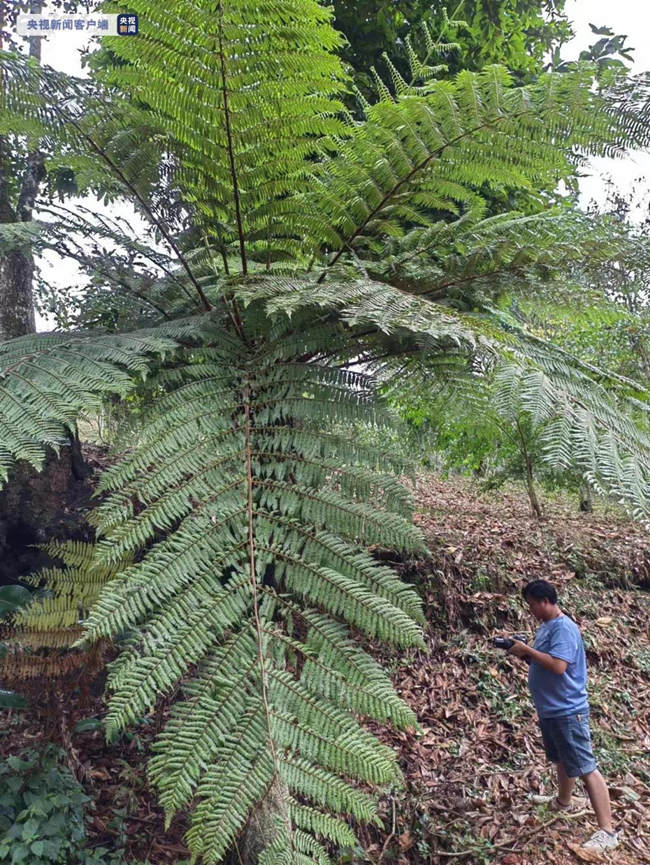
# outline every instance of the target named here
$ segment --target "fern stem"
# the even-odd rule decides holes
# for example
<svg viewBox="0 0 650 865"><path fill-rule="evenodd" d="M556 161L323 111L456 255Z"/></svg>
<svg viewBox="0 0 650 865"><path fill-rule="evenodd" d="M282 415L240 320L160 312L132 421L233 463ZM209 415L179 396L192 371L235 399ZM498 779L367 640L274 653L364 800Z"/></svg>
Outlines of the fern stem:
<svg viewBox="0 0 650 865"><path fill-rule="evenodd" d="M171 316L160 306L144 294L129 285L123 280L118 278L102 267L95 265L95 270L101 274L116 286L120 287L127 293L136 297L143 302L149 305L162 315L166 320L170 320ZM61 243L60 248L67 256L81 264L86 263L86 259L81 255L72 251L65 243Z"/></svg>
<svg viewBox="0 0 650 865"><path fill-rule="evenodd" d="M255 539L252 461L250 397L250 382L248 378L243 390L244 410L244 423L247 481L247 490L248 542L250 557L250 578L253 614L254 618L260 670L262 697L268 734L269 748L274 766L274 777L271 782L271 787L278 774L278 762L270 726L270 712L268 700L268 681L263 647L262 634L263 630L260 619L255 562Z"/></svg>
<svg viewBox="0 0 650 865"><path fill-rule="evenodd" d="M504 273L511 272L515 272L521 269L518 265L512 266L507 264L502 267L497 268L493 270L481 272L457 279L450 280L425 291L416 293L418 297L425 297L434 293L443 291L448 288L475 281L479 279Z"/></svg>
<svg viewBox="0 0 650 865"><path fill-rule="evenodd" d="M248 542L250 554L250 579L253 602L252 606L255 626L260 671L262 698L268 737L269 750L274 767L274 773L265 795L269 795L280 775L278 758L276 752L271 729L271 712L268 700L268 680L263 647L263 627L260 620L255 561L254 503L253 497L252 448L251 440L250 381L248 377L243 392L246 460L248 498L247 504L248 518ZM292 861L294 850L293 832L290 819L282 810L281 815L286 824L292 850Z"/></svg>
<svg viewBox="0 0 650 865"><path fill-rule="evenodd" d="M218 30L219 52L221 71L225 126L230 171L233 190L233 194L243 274L247 275L248 271L240 204L238 181L234 157L234 151L230 118L227 86L225 56L223 46L223 2L220 0L218 10Z"/></svg>
<svg viewBox="0 0 650 865"><path fill-rule="evenodd" d="M145 248L138 248L138 254L152 263L161 270L191 298L191 296L182 282L171 269L161 262L160 258ZM39 202L39 212L51 214L57 221L61 219L60 212L72 217L77 221L80 217L79 208L73 211L60 204L54 205L47 207L43 204ZM91 214L97 218L104 229L110 234L115 231L103 215L96 213ZM85 220L85 225L90 227L91 232L93 228L92 224ZM86 226L83 231L87 231Z"/></svg>
<svg viewBox="0 0 650 865"><path fill-rule="evenodd" d="M74 127L83 139L87 141L100 158L104 160L111 169L141 205L153 223L158 229L174 252L195 288L206 311L210 311L212 307L186 261L179 248L165 227L163 222L157 216L137 189L110 157L94 140L91 135L85 132L73 118L65 115L53 101L54 110L62 114L64 120ZM191 298L191 294L183 287L187 295Z"/></svg>

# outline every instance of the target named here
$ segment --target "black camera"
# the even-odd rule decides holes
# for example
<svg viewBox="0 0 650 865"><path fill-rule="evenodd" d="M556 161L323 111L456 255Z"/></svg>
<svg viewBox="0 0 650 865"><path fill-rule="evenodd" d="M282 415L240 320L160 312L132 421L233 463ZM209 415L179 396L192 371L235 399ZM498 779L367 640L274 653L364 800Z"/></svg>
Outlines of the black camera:
<svg viewBox="0 0 650 865"><path fill-rule="evenodd" d="M493 639L493 646L500 649L509 650L514 644L515 640L528 644L528 637L523 634L514 634L513 638L497 637Z"/></svg>

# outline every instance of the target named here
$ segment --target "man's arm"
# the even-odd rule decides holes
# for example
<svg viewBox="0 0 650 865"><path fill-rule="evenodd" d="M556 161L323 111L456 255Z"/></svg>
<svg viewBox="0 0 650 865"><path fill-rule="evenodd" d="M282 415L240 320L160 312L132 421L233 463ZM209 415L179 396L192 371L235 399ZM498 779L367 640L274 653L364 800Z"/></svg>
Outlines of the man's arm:
<svg viewBox="0 0 650 865"><path fill-rule="evenodd" d="M514 645L508 650L508 654L531 661L533 660L545 669L562 676L568 666L568 662L562 659L556 658L549 654L538 651L524 643L515 640Z"/></svg>

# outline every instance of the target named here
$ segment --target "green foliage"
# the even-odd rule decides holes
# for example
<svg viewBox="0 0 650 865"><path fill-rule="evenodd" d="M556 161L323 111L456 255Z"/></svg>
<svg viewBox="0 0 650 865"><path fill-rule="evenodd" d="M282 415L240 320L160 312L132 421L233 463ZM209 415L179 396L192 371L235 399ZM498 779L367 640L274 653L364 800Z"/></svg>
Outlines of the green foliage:
<svg viewBox="0 0 650 865"><path fill-rule="evenodd" d="M68 649L82 633L82 623L98 596L102 586L109 582L120 566L97 568L93 563L94 546L90 543L53 541L42 547L50 557L61 560L63 566L43 568L25 579L36 587L45 585L44 589L36 591L31 604L14 615L7 642L19 644L21 648L39 649L45 647L50 650ZM10 664L12 659L5 659L5 664Z"/></svg>
<svg viewBox="0 0 650 865"><path fill-rule="evenodd" d="M372 86L369 70L374 66L385 73L384 52L397 50L394 62L403 74L406 69L409 39L417 49L422 38L421 25L425 24L438 40L446 44L439 53L437 62L444 65L439 74L443 77L454 74L463 69L477 71L492 63L501 63L520 76L527 78L542 71L546 53L572 36L570 24L563 15L564 2L547 2L543 0L505 0L490 3L483 0L463 0L445 5L427 0L407 0L398 4L384 0L334 0L335 26L345 34L348 42L340 54L355 70L355 79L367 96ZM455 42L455 47L446 47Z"/></svg>
<svg viewBox="0 0 650 865"><path fill-rule="evenodd" d="M609 389L593 387L581 370L568 366L560 354L551 361L546 352L531 347L527 356L509 362L500 361L473 374L458 368L432 392L427 368L416 370L409 383L395 383L390 387L391 401L413 426L424 427L450 467L478 472L493 486L510 478L526 478L529 464L537 477L551 486L564 486L574 490L583 476L598 492L615 491L621 502L634 500L637 516L647 515L650 472L647 406L635 400L633 388L622 387L617 397L615 381ZM627 402L627 416L617 408ZM642 420L636 423L631 419L636 412Z"/></svg>
<svg viewBox="0 0 650 865"><path fill-rule="evenodd" d="M15 459L22 459L41 469L48 445L58 450L66 440L65 429L72 424L81 410L100 406L102 396L109 393L127 394L135 386L135 377L147 373L147 353L167 351L176 344L160 334L151 334L144 332L115 336L93 336L53 334L24 337L0 344L0 379L8 385L0 388L0 428L3 434L0 449L0 479L6 480L9 469Z"/></svg>
<svg viewBox="0 0 650 865"><path fill-rule="evenodd" d="M650 309L631 310L624 305L605 298L587 297L582 305L577 299L570 307L563 298L545 301L541 298L534 301L514 301L509 309L532 330L544 338L560 345L573 355L593 366L600 365L623 376L642 382L650 372L647 363L647 347L650 336Z"/></svg>
<svg viewBox="0 0 650 865"><path fill-rule="evenodd" d="M408 496L388 474L402 458L358 445L350 431L352 423L381 424L390 422L374 405L372 379L322 363L300 363L300 355L315 355L320 334L307 329L305 320L275 325L273 343L254 343L264 320L254 306L248 310L246 340L240 344L225 332L214 331L210 348L191 350L183 363L162 371L149 385L158 395L142 420L131 455L105 474L98 490L109 494L93 514L99 532L98 558L107 564L149 548L140 561L124 569L102 592L86 626L88 640L125 630L133 633L119 659L111 665L108 686L112 696L106 727L110 736L151 709L159 691L168 692L182 677L184 700L174 706L149 769L169 818L195 796L198 803L188 837L193 851L216 863L236 837L249 813L276 776L292 795L306 796L315 807L313 825L336 841L344 830L344 823L327 821L327 809L372 820L372 801L346 778L384 785L399 775L392 753L361 728L353 712L404 725L416 720L394 692L389 679L352 638L353 630L400 645L420 644L421 609L416 594L362 550L372 543L415 552L423 549L421 538L410 522ZM346 434L331 434L323 424L336 418Z"/></svg>
<svg viewBox="0 0 650 865"><path fill-rule="evenodd" d="M118 854L112 856L106 848L86 849L85 811L91 801L69 770L62 765L60 753L51 746L41 753L29 750L0 762L0 862L9 865L66 865L73 862L77 865L122 865L122 857Z"/></svg>
<svg viewBox="0 0 650 865"><path fill-rule="evenodd" d="M103 85L71 81L67 99L50 106L43 94L66 88L65 79L8 58L4 72L10 108L87 159L100 160L149 215L168 249L154 264L164 275L154 288L143 271L126 285L152 300L145 325L129 333L46 335L0 345L0 465L7 471L16 457L41 465L46 444L59 444L64 427L108 397L137 395L140 412L123 432L119 458L98 486L96 565L116 576L104 586L86 621L85 642L125 633L124 651L110 667L107 731L111 737L151 711L159 697L181 690L155 746L148 772L170 819L179 808L193 807L188 838L194 858L217 864L262 806L282 800L262 861L326 862L322 840L354 846L346 820L376 821L374 799L366 790L400 782L395 755L362 727L361 716L405 727L416 723L384 671L362 648L368 638L400 646L421 645L422 611L416 593L370 555L369 547L424 553L423 539L412 523L410 497L394 477L409 466L400 449L373 447L372 435L395 426L380 390L402 381L469 381L509 419L526 413L551 464L577 463L581 471L644 515L648 506L648 443L643 423L647 394L634 383L576 361L526 329L497 305L506 278L524 292L565 262L608 253L610 238L596 221L582 223L549 192L589 154L614 154L650 141L642 109L624 84L596 91L593 66L584 64L568 75L548 74L521 88L503 68L492 66L439 81L429 57L409 52L410 74L390 67L390 87L377 78L379 98L358 121L346 116L341 101L347 82L335 53L341 39L329 26L331 13L311 0L171 4L134 0L128 8L141 14L142 38L108 40L121 66L103 65ZM189 237L171 234L132 178L137 159L120 169L90 131L100 103L150 110L190 226ZM522 202L519 212L489 217L485 198L496 194ZM105 236L140 254L117 227L104 225ZM119 309L113 326L144 314L139 305Z"/></svg>
<svg viewBox="0 0 650 865"><path fill-rule="evenodd" d="M19 585L11 585L0 587L0 617L3 617L11 613L15 613L20 610L31 601L31 593L25 588Z"/></svg>
<svg viewBox="0 0 650 865"><path fill-rule="evenodd" d="M33 593L21 588L28 601L15 611L10 622L2 624L3 650L0 656L0 681L22 687L25 681L45 677L46 683L42 689L41 697L53 687L61 687L62 680L73 676L77 684L83 687L94 677L101 663L101 651L89 654L70 647L83 633L82 624L101 589L116 573L122 563L112 567L97 567L93 561L94 548L92 544L72 541L64 542L52 541L41 546L51 558L61 560L61 565L41 569L23 579L35 587ZM0 692L0 707L24 707L26 701L13 691Z"/></svg>
<svg viewBox="0 0 650 865"><path fill-rule="evenodd" d="M106 80L153 110L163 132L183 161L179 174L186 202L192 203L195 222L204 222L211 234L221 233L224 243L235 242L239 247L242 271L247 272L248 257L265 262L294 256L296 243L289 235L284 200L304 189L308 162L319 154L322 137L343 132L339 96L345 88L345 78L339 60L333 53L342 40L330 26L331 12L313 0L271 0L262 7L251 0L217 4L185 4L181 10L168 9L153 0L134 0L128 10L139 13L141 24L138 40L106 39L109 48L125 63L108 71ZM138 69L145 62L148 72L143 76ZM117 11L117 3L105 7Z"/></svg>
<svg viewBox="0 0 650 865"><path fill-rule="evenodd" d="M593 34L602 37L579 54L579 61L591 61L596 64L597 72L597 78L602 81L609 72L627 68L625 61L632 63L633 59L631 53L636 49L626 46L627 35L616 35L610 27L600 27L590 24L590 28ZM559 45L554 51L553 66L559 71L565 71L574 68L575 62L560 61Z"/></svg>

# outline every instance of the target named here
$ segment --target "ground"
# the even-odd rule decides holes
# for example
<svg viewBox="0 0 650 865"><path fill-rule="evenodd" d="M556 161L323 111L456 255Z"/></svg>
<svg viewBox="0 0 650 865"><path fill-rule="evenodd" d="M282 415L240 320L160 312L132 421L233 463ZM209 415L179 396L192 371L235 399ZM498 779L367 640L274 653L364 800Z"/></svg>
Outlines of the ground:
<svg viewBox="0 0 650 865"><path fill-rule="evenodd" d="M397 750L407 786L380 800L385 830L358 830L366 854L351 850L340 854L336 865L437 865L451 862L506 865L561 865L586 859L578 844L596 828L591 813L569 818L529 804L529 793L553 791L551 768L544 762L540 737L526 687L526 666L490 646L493 635L525 631L532 637L535 626L520 600L520 588L529 578L544 577L559 585L562 608L576 619L583 632L589 665L593 736L600 767L610 785L615 823L625 831L625 843L605 860L625 865L650 862L650 709L650 538L644 528L613 512L579 513L576 504L559 498L547 503L547 519L540 523L530 516L526 496L518 489L483 495L470 481L423 476L416 486L416 522L423 528L431 557L405 563L387 551L377 551L422 592L427 615L427 651L396 652L371 646L392 672L397 689L417 713L420 731L397 732L371 723L372 730ZM160 810L146 784L144 766L152 736L164 720L164 705L156 714L114 746L106 747L99 731L73 735L74 761L97 805L91 823L93 843L125 847L132 857L158 865L181 862L187 852L182 840L184 823L179 817L165 833ZM0 736L0 752L6 754L39 737L40 730L15 713ZM88 707L68 703L68 728L81 716L104 711L97 697Z"/></svg>
<svg viewBox="0 0 650 865"><path fill-rule="evenodd" d="M524 496L517 491L483 495L465 480L442 481L429 477L418 480L416 521L424 530L432 560L401 565L405 578L421 585L427 608L429 651L404 653L398 660L384 652L385 663L393 664L396 688L416 711L422 731L409 734L375 729L398 750L409 792L383 801L386 824L395 834L364 838L374 863L500 863L504 865L535 865L592 860L578 844L598 827L591 812L572 818L529 804L528 794L554 792L552 769L544 760L540 736L526 686L526 665L491 647L491 636L524 631L532 636L537 625L520 602L520 589L527 580L541 577L554 581L560 590L562 608L576 619L582 631L588 657L593 740L600 767L610 786L615 824L624 830L625 842L609 858L620 865L650 862L650 836L646 825L650 806L650 541L645 529L612 513L583 514L561 499L547 505L548 517L542 524L529 514Z"/></svg>

